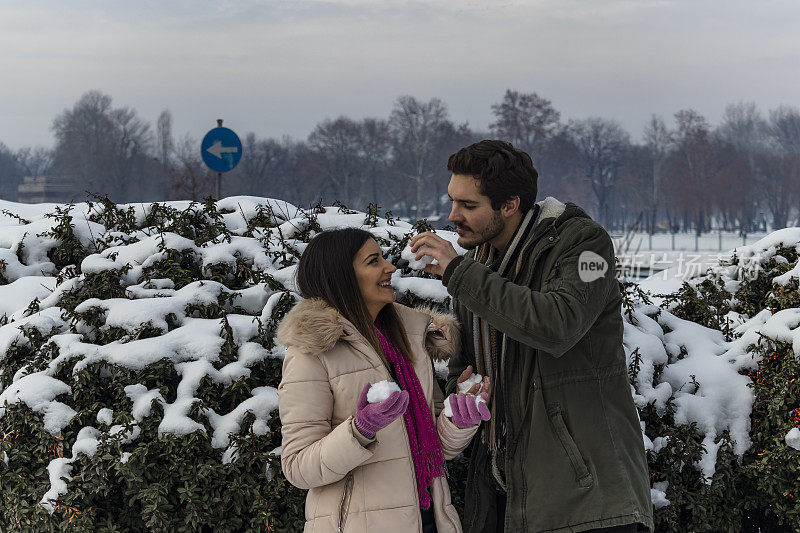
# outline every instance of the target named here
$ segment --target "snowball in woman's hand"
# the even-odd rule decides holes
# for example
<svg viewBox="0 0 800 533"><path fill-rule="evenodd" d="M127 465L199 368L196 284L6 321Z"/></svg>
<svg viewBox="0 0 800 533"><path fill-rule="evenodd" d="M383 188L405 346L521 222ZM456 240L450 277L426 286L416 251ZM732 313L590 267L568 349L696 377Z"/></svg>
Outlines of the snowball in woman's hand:
<svg viewBox="0 0 800 533"><path fill-rule="evenodd" d="M401 391L400 387L395 383L387 380L385 380L372 384L367 393L367 401L372 404L381 402L389 398L392 393Z"/></svg>
<svg viewBox="0 0 800 533"><path fill-rule="evenodd" d="M443 411L444 415L449 418L453 417L452 407L450 397L445 399ZM468 397L473 398L477 407L481 403L486 403L486 401L482 395L475 396L471 394L467 394Z"/></svg>
<svg viewBox="0 0 800 533"><path fill-rule="evenodd" d="M401 253L401 259L407 260L409 263L409 267L414 270L423 270L428 265L434 263L434 258L429 255L425 255L419 260L415 259L417 253L424 250L426 246L421 246L416 253L411 251L411 246L407 245Z"/></svg>
<svg viewBox="0 0 800 533"><path fill-rule="evenodd" d="M479 374L474 373L466 380L458 384L458 392L466 394L475 384L481 384L483 377ZM482 384L478 392L482 391Z"/></svg>

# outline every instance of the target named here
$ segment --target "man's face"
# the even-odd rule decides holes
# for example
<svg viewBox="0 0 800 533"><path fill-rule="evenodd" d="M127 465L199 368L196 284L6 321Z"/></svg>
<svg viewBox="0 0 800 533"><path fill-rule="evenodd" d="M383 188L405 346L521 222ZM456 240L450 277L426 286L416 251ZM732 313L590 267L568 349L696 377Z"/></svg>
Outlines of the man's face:
<svg viewBox="0 0 800 533"><path fill-rule="evenodd" d="M448 220L456 225L459 237L458 244L465 249L471 249L498 236L506 226L499 210L496 211L492 209L489 197L480 193L478 187L478 182L473 176L453 174L448 187L448 194L453 203Z"/></svg>

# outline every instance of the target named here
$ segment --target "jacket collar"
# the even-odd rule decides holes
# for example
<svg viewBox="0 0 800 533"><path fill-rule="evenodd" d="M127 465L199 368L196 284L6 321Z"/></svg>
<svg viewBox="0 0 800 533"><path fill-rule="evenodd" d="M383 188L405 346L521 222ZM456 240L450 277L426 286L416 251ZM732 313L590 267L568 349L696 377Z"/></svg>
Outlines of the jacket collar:
<svg viewBox="0 0 800 533"><path fill-rule="evenodd" d="M537 218L534 224L536 230L541 224L559 226L568 219L575 218L591 218L581 207L571 202L563 203L550 195L541 201L536 203L540 208Z"/></svg>
<svg viewBox="0 0 800 533"><path fill-rule="evenodd" d="M557 218L564 212L566 205L550 195L540 202L536 202L536 205L539 206L539 212L533 226L540 224L544 219L551 218Z"/></svg>
<svg viewBox="0 0 800 533"><path fill-rule="evenodd" d="M320 299L308 299L297 302L277 327L277 340L285 346L292 346L305 353L323 353L330 350L341 340L356 345L367 344L366 340L358 331L352 323L340 315L338 311ZM424 343L431 357L438 360L446 359L454 355L459 338L457 321L453 315L439 312L429 308L421 307L414 309L396 303L392 303L409 336L415 335L428 337L435 336L434 342Z"/></svg>

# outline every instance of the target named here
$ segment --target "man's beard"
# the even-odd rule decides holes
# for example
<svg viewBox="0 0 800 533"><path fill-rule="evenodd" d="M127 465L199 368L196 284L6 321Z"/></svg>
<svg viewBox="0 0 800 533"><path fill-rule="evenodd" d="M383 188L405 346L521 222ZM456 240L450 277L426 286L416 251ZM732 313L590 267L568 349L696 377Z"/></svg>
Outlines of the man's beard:
<svg viewBox="0 0 800 533"><path fill-rule="evenodd" d="M470 250L498 236L504 230L505 225L499 211L494 211L491 219L486 227L481 232L474 232L470 227L469 241L466 236L459 237L458 242L459 246L465 249Z"/></svg>

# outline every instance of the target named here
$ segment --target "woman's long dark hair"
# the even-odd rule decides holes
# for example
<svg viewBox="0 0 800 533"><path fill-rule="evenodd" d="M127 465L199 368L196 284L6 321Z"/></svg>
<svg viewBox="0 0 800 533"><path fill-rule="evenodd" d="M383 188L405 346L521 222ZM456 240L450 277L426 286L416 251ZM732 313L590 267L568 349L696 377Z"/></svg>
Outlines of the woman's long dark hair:
<svg viewBox="0 0 800 533"><path fill-rule="evenodd" d="M372 320L358 284L353 265L353 261L357 253L368 239L375 239L369 232L356 228L339 229L323 231L311 239L300 259L296 276L297 286L302 297L320 299L335 309L356 327L386 363L386 359L375 331ZM412 360L410 346L403 326L393 306L389 304L383 307L378 315L377 320L391 341L408 360Z"/></svg>

